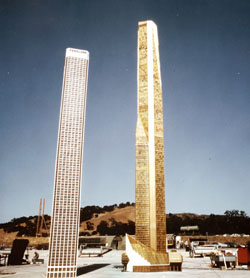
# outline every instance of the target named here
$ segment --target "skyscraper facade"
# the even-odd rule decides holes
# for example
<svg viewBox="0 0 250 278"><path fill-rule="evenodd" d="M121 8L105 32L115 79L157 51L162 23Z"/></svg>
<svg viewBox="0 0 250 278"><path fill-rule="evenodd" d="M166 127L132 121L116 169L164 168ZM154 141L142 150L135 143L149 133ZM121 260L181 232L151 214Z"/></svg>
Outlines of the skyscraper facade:
<svg viewBox="0 0 250 278"><path fill-rule="evenodd" d="M54 190L52 214L49 254L47 274L47 278L70 277L76 277L77 252L78 244L80 209L80 202L82 167L83 146L84 140L85 113L87 90L89 55L88 51L68 48L66 52L63 81L59 128L55 174Z"/></svg>
<svg viewBox="0 0 250 278"><path fill-rule="evenodd" d="M157 27L154 22L150 21L139 22L138 33L138 47L137 78L138 82L137 89L137 116L136 139L136 239L157 251L162 252L166 252L166 224L165 201L164 155L163 126L162 95L160 65Z"/></svg>

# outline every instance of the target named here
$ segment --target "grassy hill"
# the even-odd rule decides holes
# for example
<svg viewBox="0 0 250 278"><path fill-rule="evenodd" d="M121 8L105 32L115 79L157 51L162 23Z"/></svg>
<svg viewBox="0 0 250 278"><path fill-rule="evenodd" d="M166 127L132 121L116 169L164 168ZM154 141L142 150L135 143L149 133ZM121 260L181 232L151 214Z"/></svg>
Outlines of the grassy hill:
<svg viewBox="0 0 250 278"><path fill-rule="evenodd" d="M88 206L81 208L80 219L80 235L88 235L105 234L109 234L108 230L110 226L110 232L113 234L115 226L120 228L120 235L130 231L134 232L134 230L131 230L131 224L134 229L135 214L135 209L134 204L126 203L116 204L108 206L101 207L97 206ZM34 245L46 243L49 241L49 231L42 230L44 236L35 238L36 232L38 215L34 216L15 218L8 222L0 224L0 245L4 244L5 245L10 246L16 237L20 237L29 239L31 245ZM50 229L50 216L45 215L46 226ZM101 223L107 223L107 226L104 225L104 230L101 229L100 232L97 232L98 226L102 227ZM111 228L113 226L113 231Z"/></svg>
<svg viewBox="0 0 250 278"><path fill-rule="evenodd" d="M134 234L135 230L135 205L128 202L126 203L116 204L102 207L96 206L88 206L81 208L80 221L80 235L124 235L125 233ZM226 211L224 215L216 215L212 214L208 215L201 215L190 213L167 214L167 232L169 233L180 234L180 227L198 225L200 235L235 234L250 234L250 219L244 212L234 211ZM32 216L13 219L7 223L0 224L0 244L10 245L16 237L28 238L31 245L35 245L48 242L49 240L49 231L43 231L43 237L35 237L38 216ZM50 216L45 215L46 224L49 230L50 224Z"/></svg>
<svg viewBox="0 0 250 278"><path fill-rule="evenodd" d="M113 211L101 213L99 214L95 214L91 219L83 221L80 226L80 234L88 234L90 235L94 233L95 234L97 233L98 227L101 223L106 222L108 227L111 227L113 223L121 223L128 224L131 222L135 223L135 206L133 205L128 205L130 206L122 207L123 208L115 207Z"/></svg>

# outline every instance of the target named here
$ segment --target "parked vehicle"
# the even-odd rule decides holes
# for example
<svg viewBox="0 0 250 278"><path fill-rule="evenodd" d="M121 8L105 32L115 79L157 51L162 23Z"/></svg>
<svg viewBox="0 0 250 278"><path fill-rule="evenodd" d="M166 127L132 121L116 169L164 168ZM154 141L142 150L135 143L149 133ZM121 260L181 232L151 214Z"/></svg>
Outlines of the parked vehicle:
<svg viewBox="0 0 250 278"><path fill-rule="evenodd" d="M189 253L190 255L190 257L201 256L209 256L217 252L218 248L218 244L214 243L202 242L196 241L192 241L191 244Z"/></svg>
<svg viewBox="0 0 250 278"><path fill-rule="evenodd" d="M244 247L240 245L232 242L226 242L227 246L227 247L231 248L235 248Z"/></svg>

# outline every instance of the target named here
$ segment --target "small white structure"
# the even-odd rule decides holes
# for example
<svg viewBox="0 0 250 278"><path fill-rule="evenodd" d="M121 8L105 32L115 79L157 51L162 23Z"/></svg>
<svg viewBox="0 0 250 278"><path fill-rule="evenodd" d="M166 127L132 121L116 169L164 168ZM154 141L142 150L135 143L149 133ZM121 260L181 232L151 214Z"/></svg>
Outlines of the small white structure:
<svg viewBox="0 0 250 278"><path fill-rule="evenodd" d="M127 267L127 271L133 271L133 266L136 265L150 265L150 263L146 260L138 253L134 250L131 244L129 238L128 240L128 236L126 233L126 253L129 258L129 261Z"/></svg>

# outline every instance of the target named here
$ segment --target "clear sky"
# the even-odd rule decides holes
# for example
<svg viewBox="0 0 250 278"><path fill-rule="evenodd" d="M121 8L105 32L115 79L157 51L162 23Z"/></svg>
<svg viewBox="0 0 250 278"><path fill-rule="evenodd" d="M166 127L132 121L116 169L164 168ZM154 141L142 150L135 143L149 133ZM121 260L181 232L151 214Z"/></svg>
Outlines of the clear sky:
<svg viewBox="0 0 250 278"><path fill-rule="evenodd" d="M105 205L129 201L134 202L135 180L135 144L137 81L136 71L137 55L137 22L151 19L158 25L163 94L166 190L166 212L222 213L234 209L243 210L250 215L250 33L250 1L237 0L59 0L0 0L0 224L15 217L35 215L38 211L40 197L46 199L46 213L51 214L58 127L65 49L69 47L89 50L90 60L86 118L81 205Z"/></svg>

